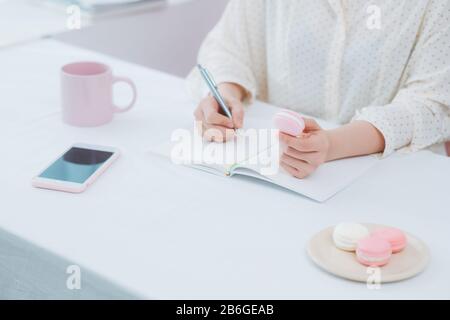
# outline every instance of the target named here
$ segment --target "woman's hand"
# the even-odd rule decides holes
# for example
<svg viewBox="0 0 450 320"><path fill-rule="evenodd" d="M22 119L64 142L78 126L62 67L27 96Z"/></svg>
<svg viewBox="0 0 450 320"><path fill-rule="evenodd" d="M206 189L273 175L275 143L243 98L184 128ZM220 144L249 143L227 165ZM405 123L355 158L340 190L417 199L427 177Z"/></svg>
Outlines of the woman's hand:
<svg viewBox="0 0 450 320"><path fill-rule="evenodd" d="M313 119L305 119L306 128L301 137L294 137L280 133L280 140L287 144L287 149L280 159L281 166L286 169L289 173L298 178L305 178L315 171L319 166L326 162L334 160L377 153L382 152L385 148L385 141L383 136L379 130L369 122L363 121L355 121L332 130L323 130Z"/></svg>
<svg viewBox="0 0 450 320"><path fill-rule="evenodd" d="M236 84L230 83L224 83L219 85L219 90L231 112L233 118L231 119L222 114L220 107L214 97L210 96L203 99L195 111L194 114L196 121L201 122L202 124L202 133L205 139L209 141L222 142L228 141L234 137L234 129L242 128L244 119L244 110L242 102L245 92L243 88Z"/></svg>
<svg viewBox="0 0 450 320"><path fill-rule="evenodd" d="M301 179L305 178L311 174L321 165L327 161L330 147L330 138L328 133L319 126L315 120L309 119L304 119L306 124L304 132L300 137L293 137L280 132L280 140L285 143L287 147L283 155L281 156L280 163L282 167L295 177Z"/></svg>

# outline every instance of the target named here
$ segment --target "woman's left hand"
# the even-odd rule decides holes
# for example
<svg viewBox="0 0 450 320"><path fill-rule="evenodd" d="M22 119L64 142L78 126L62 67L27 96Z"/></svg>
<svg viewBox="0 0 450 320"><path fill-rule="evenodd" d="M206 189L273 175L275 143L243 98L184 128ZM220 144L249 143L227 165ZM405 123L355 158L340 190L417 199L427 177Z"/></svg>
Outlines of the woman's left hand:
<svg viewBox="0 0 450 320"><path fill-rule="evenodd" d="M280 132L280 141L285 143L287 147L283 155L281 156L280 163L282 167L295 177L301 179L305 178L314 172L317 168L328 160L328 155L330 147L330 141L329 134L319 126L315 120L309 119L304 119L306 124L304 132L300 137L293 137Z"/></svg>

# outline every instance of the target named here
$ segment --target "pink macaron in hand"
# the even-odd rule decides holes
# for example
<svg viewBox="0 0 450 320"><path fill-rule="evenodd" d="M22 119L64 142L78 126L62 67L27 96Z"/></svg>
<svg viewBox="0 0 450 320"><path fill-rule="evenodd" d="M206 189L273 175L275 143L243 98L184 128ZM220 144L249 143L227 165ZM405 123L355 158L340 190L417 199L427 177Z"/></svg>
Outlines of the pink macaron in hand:
<svg viewBox="0 0 450 320"><path fill-rule="evenodd" d="M380 228L375 230L372 234L372 236L378 237L383 239L389 242L391 246L392 250L392 253L397 253L401 251L406 247L407 241L405 234L400 230L395 228L386 227L384 228Z"/></svg>
<svg viewBox="0 0 450 320"><path fill-rule="evenodd" d="M283 110L274 115L273 121L275 126L280 132L296 137L300 136L303 132L305 128L305 122L303 118L297 113L289 110Z"/></svg>
<svg viewBox="0 0 450 320"><path fill-rule="evenodd" d="M392 249L390 243L386 240L382 238L374 236L369 236L358 241L357 247L356 251L357 259L360 263L367 266L376 267L380 267L385 265L389 262L392 253Z"/></svg>

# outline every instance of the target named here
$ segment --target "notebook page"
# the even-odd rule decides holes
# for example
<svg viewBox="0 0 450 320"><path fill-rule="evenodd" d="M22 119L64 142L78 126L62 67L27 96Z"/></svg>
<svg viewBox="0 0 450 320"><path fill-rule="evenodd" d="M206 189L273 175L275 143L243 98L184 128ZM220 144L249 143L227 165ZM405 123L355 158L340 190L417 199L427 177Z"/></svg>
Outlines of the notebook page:
<svg viewBox="0 0 450 320"><path fill-rule="evenodd" d="M275 113L281 109L260 102L246 109L244 128L246 135L239 136L234 140L224 143L209 143L198 137L201 145L194 147L200 153L200 157L184 164L207 171L213 171L222 174L241 174L270 182L320 202L327 200L350 184L378 162L378 156L359 157L335 161L321 165L317 171L305 179L298 179L293 177L282 168L267 160L279 159L272 156L275 151L278 155L281 151L274 147L267 135L273 125L272 120ZM170 158L173 154L174 142L165 142L165 152L158 152ZM334 124L318 120L319 125L327 129L334 128ZM255 132L259 134L256 145L248 141ZM193 124L186 126L186 131L193 134ZM156 148L152 148L153 154ZM254 158L259 160L253 162ZM264 161L261 161L261 154Z"/></svg>
<svg viewBox="0 0 450 320"><path fill-rule="evenodd" d="M206 167L210 167L225 174L229 173L248 161L261 155L265 158L259 162L263 167L267 165L268 150L271 146L273 142L273 124L272 122L273 116L281 109L259 101L252 105L246 108L245 113L244 126L235 139L224 143L217 143L204 141L200 136L196 135L193 122L187 122L184 130L191 136L187 140L191 144L191 148L178 148L179 141L174 141L169 138L159 146L153 146L149 152L171 158L177 164ZM325 127L330 127L325 123L319 123Z"/></svg>
<svg viewBox="0 0 450 320"><path fill-rule="evenodd" d="M273 140L272 120L273 116L278 110L277 108L267 105L259 103L247 108L245 120L243 128L237 131L236 138L225 143L208 142L203 139L199 134L193 123L187 125L179 133L172 136L172 140L152 149L151 152L170 157L175 163L193 166L201 168L209 167L214 170L229 174L232 168L241 163L262 153L269 148Z"/></svg>
<svg viewBox="0 0 450 320"><path fill-rule="evenodd" d="M262 175L260 165L246 164L241 165L242 169L237 169L235 173L255 177L257 178L263 176L266 180L282 187L303 195L319 202L324 202L348 186L372 167L379 161L379 157L375 155L357 157L333 161L322 165L311 175L304 179L299 179L292 176L280 166L276 174L270 174ZM245 170L252 170L254 173Z"/></svg>

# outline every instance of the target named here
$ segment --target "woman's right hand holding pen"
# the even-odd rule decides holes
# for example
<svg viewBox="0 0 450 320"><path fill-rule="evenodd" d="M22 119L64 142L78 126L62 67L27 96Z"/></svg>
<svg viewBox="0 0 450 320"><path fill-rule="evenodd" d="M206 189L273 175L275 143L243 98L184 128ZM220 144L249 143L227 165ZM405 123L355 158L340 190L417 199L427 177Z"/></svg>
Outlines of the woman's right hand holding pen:
<svg viewBox="0 0 450 320"><path fill-rule="evenodd" d="M197 122L201 122L202 126L202 133L205 139L209 141L222 142L228 141L234 137L235 133L234 129L239 129L243 127L244 117L244 108L242 102L245 96L245 90L239 85L232 83L221 83L218 87L221 94L232 114L232 119L229 118L222 113L219 105L215 98L211 95L209 95L203 99L195 110L194 115Z"/></svg>

